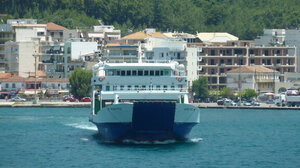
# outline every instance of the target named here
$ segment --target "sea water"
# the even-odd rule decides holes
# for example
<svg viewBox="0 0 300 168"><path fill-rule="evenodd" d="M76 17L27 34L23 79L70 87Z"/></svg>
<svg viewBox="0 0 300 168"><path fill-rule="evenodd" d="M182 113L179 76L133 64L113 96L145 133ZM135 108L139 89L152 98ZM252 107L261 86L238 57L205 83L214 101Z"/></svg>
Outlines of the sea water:
<svg viewBox="0 0 300 168"><path fill-rule="evenodd" d="M225 109L201 109L201 123L194 127L190 135L190 139L184 142L171 141L157 142L137 142L128 140L121 143L116 143L102 140L97 133L97 129L93 124L88 122L89 108L0 108L0 167L28 168L37 167L103 167L107 168L130 167L146 168L151 167L226 167L270 167L275 168L300 167L300 111L286 110L253 110L245 109L241 110Z"/></svg>

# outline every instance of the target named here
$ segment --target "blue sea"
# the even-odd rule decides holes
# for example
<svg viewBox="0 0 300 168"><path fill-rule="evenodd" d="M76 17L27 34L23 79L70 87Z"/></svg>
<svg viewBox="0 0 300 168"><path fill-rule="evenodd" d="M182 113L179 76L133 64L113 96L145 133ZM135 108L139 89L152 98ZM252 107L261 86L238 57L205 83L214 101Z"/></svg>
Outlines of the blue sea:
<svg viewBox="0 0 300 168"><path fill-rule="evenodd" d="M245 167L300 168L300 111L286 110L253 110L245 109L241 110L229 109L201 109L201 123L194 128L190 135L190 139L185 142L170 141L149 143L145 142L124 141L123 143L116 143L104 141L98 136L96 127L88 122L89 108L0 108L0 167L26 168L41 167L57 167L102 168L135 167L139 168L160 167L203 167L213 168L226 167L230 168L239 167Z"/></svg>

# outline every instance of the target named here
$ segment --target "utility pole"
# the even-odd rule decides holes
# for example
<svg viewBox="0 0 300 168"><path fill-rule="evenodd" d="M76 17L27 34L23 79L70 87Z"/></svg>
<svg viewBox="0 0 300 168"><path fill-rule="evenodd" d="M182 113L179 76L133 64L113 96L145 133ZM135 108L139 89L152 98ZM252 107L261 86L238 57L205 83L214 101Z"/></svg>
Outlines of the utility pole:
<svg viewBox="0 0 300 168"><path fill-rule="evenodd" d="M239 74L238 81L239 83L238 82L239 94L239 104L241 107L241 61L242 55L238 55L239 67Z"/></svg>
<svg viewBox="0 0 300 168"><path fill-rule="evenodd" d="M34 65L35 71L35 75L34 90L34 104L37 104L36 95L36 86L37 80L36 75L37 77L37 71L36 73L37 69L36 71L37 63L37 61L36 60L38 55L36 54L36 50L35 53L33 55L35 59L35 64Z"/></svg>

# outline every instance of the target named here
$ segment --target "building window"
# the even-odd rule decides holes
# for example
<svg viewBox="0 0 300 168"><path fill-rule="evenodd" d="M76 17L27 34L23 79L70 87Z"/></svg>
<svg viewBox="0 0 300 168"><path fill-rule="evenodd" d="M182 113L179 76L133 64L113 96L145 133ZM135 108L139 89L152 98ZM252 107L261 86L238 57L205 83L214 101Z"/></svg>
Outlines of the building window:
<svg viewBox="0 0 300 168"><path fill-rule="evenodd" d="M129 85L127 86L128 90L131 90L131 85Z"/></svg>
<svg viewBox="0 0 300 168"><path fill-rule="evenodd" d="M60 37L63 37L63 32L60 32Z"/></svg>
<svg viewBox="0 0 300 168"><path fill-rule="evenodd" d="M227 60L228 64L232 64L232 59L229 59Z"/></svg>
<svg viewBox="0 0 300 168"><path fill-rule="evenodd" d="M51 37L54 37L54 32L51 32Z"/></svg>
<svg viewBox="0 0 300 168"><path fill-rule="evenodd" d="M255 60L253 59L249 60L251 61L251 64L255 64Z"/></svg>
<svg viewBox="0 0 300 168"><path fill-rule="evenodd" d="M110 91L110 86L106 86L106 91Z"/></svg>
<svg viewBox="0 0 300 168"><path fill-rule="evenodd" d="M16 88L16 84L14 82L12 85L12 88Z"/></svg>
<svg viewBox="0 0 300 168"><path fill-rule="evenodd" d="M9 84L7 82L5 85L6 88L9 88Z"/></svg>
<svg viewBox="0 0 300 168"><path fill-rule="evenodd" d="M156 85L156 90L160 90L160 85Z"/></svg>
<svg viewBox="0 0 300 168"><path fill-rule="evenodd" d="M71 52L71 48L69 46L67 49L67 53L70 54Z"/></svg>
<svg viewBox="0 0 300 168"><path fill-rule="evenodd" d="M276 62L278 64L280 64L280 59L277 59Z"/></svg>

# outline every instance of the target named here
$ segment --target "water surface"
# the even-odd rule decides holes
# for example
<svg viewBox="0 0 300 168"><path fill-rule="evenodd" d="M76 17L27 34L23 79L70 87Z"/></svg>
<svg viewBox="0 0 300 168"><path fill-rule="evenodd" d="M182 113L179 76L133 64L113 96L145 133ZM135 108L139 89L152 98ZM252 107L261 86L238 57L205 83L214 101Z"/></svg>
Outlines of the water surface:
<svg viewBox="0 0 300 168"><path fill-rule="evenodd" d="M201 109L201 123L194 128L191 133L190 138L187 142L183 142L169 141L152 144L145 142L139 143L128 141L121 144L117 143L105 142L98 137L96 126L88 122L88 115L90 110L86 108L0 108L0 167L140 167L231 167L276 167L280 168L285 167L300 167L300 111L253 110L245 109L241 110L233 109Z"/></svg>

